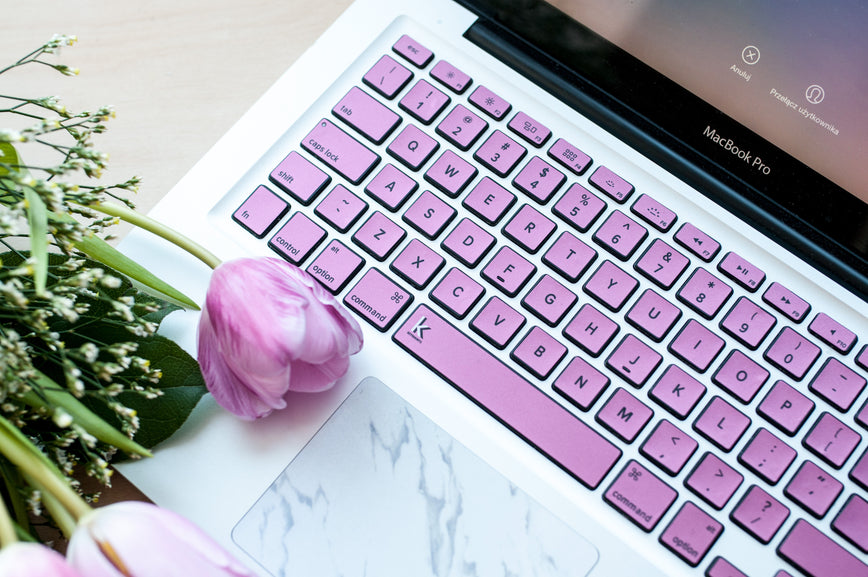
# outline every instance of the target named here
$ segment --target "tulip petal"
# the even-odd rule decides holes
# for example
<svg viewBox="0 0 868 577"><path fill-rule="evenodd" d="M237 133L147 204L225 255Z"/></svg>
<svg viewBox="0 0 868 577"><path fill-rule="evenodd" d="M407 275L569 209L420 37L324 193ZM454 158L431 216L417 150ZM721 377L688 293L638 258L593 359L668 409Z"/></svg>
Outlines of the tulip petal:
<svg viewBox="0 0 868 577"><path fill-rule="evenodd" d="M59 553L40 544L32 543L18 542L5 546L0 552L0 577L32 577L41 576L64 577L81 577L82 574L69 565L64 557Z"/></svg>

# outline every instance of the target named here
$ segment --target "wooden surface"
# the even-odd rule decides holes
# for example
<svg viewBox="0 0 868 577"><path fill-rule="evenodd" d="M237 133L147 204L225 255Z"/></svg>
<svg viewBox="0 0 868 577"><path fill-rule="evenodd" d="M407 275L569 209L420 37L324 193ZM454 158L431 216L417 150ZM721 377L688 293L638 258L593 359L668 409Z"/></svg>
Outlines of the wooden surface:
<svg viewBox="0 0 868 577"><path fill-rule="evenodd" d="M0 94L34 97L57 95L70 110L94 110L103 105L113 105L118 115L108 123L108 131L94 139L95 148L110 155L109 168L97 184L111 184L137 175L143 180L138 194L132 198L140 211L147 212L232 125L349 4L350 0L148 0L143 2L103 0L0 0L2 19L0 39L0 69L19 59L58 33L78 35L77 45L63 49L57 61L80 69L80 75L68 78L41 65L0 77ZM104 493L101 504L142 496L118 474L112 490ZM126 229L120 226L116 233L121 237ZM7 126L0 114L0 129Z"/></svg>
<svg viewBox="0 0 868 577"><path fill-rule="evenodd" d="M105 183L119 182L136 175L143 179L139 194L132 199L143 213L149 210L349 4L350 0L148 0L144 2L101 0L0 0L2 19L0 39L0 68L24 55L57 33L78 35L78 44L63 50L58 61L81 70L77 77L67 77L41 66L14 77L14 84L0 76L0 92L31 96L59 95L68 108L92 110L104 105L113 105L117 114L106 133L95 138L95 148L110 155L109 169L100 180Z"/></svg>

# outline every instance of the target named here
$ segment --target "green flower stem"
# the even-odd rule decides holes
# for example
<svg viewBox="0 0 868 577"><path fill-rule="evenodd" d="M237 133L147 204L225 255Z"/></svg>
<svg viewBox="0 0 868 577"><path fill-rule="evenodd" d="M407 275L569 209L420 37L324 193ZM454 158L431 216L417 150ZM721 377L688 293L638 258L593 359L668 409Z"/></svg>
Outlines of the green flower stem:
<svg viewBox="0 0 868 577"><path fill-rule="evenodd" d="M18 541L16 530L12 519L3 499L0 497L0 548L10 545Z"/></svg>
<svg viewBox="0 0 868 577"><path fill-rule="evenodd" d="M26 476L29 485L40 491L42 503L50 514L51 518L66 538L70 539L77 525L76 518L61 504L60 500L56 498L46 489L42 483L30 476Z"/></svg>
<svg viewBox="0 0 868 577"><path fill-rule="evenodd" d="M80 519L91 511L90 507L84 500L68 483L66 479L58 469L20 431L17 427L4 418L0 416L0 452L26 475L37 481L45 491L57 499L61 506L69 512L73 519Z"/></svg>
<svg viewBox="0 0 868 577"><path fill-rule="evenodd" d="M53 411L59 408L64 410L73 418L74 422L99 440L118 448L129 454L145 457L152 457L152 453L122 433L91 411L77 399L66 389L62 388L43 373L36 371L36 380L39 385L39 393L34 390L29 391L21 398L25 403L33 407L42 408Z"/></svg>
<svg viewBox="0 0 868 577"><path fill-rule="evenodd" d="M115 216L138 227L148 231L180 247L199 259L214 270L222 262L215 255L194 241L147 216L137 212L125 206L109 202L88 204L87 207L110 216Z"/></svg>

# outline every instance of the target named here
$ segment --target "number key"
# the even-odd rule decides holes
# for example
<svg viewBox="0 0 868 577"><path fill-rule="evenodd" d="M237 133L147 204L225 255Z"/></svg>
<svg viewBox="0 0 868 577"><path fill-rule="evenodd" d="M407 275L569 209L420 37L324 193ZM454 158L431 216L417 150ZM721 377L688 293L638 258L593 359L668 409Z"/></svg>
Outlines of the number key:
<svg viewBox="0 0 868 577"><path fill-rule="evenodd" d="M436 132L453 144L462 150L466 151L475 143L478 138L488 127L488 123L480 117L459 103L444 119L436 128Z"/></svg>
<svg viewBox="0 0 868 577"><path fill-rule="evenodd" d="M597 230L593 239L621 260L628 260L648 234L646 229L620 211L615 210Z"/></svg>
<svg viewBox="0 0 868 577"><path fill-rule="evenodd" d="M717 314L733 292L732 288L704 269L699 267L692 275L677 294L678 299L706 318L711 319Z"/></svg>

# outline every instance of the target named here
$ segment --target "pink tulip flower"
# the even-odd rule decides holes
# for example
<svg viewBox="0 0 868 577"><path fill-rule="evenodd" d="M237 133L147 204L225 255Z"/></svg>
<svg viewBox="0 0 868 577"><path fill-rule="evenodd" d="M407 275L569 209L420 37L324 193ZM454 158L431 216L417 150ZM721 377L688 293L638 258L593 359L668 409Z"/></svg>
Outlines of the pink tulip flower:
<svg viewBox="0 0 868 577"><path fill-rule="evenodd" d="M363 338L359 324L334 297L306 272L278 258L246 258L222 263L212 274L198 328L198 359L208 388L218 403L231 412L245 419L259 418L286 406L285 397L288 391L317 392L330 388L348 369L349 357L361 349Z"/></svg>
<svg viewBox="0 0 868 577"><path fill-rule="evenodd" d="M41 544L24 542L17 542L4 547L0 552L0 577L82 577L81 573L72 568L61 554Z"/></svg>
<svg viewBox="0 0 868 577"><path fill-rule="evenodd" d="M68 563L84 577L252 577L256 575L245 567L228 552L188 520L170 511L145 502L128 501L116 503L95 509L81 519L69 543L67 554Z"/></svg>

